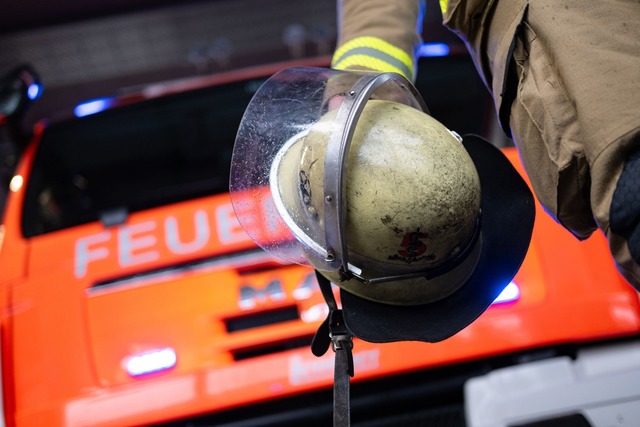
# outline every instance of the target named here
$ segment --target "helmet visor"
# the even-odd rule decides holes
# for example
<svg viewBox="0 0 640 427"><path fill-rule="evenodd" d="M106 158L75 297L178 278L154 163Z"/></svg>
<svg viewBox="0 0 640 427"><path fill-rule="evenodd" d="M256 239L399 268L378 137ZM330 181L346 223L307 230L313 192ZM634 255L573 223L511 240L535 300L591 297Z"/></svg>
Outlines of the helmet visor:
<svg viewBox="0 0 640 427"><path fill-rule="evenodd" d="M349 101L362 85L362 80L371 79L372 73L301 67L285 69L269 78L258 90L247 107L237 134L232 159L230 182L231 200L238 220L247 233L259 246L283 260L327 271L335 271L342 265L334 259L332 248L339 246L340 218L330 210L325 216L324 201L329 200L326 179L315 186L310 183L306 167L317 162L323 164L322 173L331 176L343 173L340 164L326 162L327 152L337 152L345 157L349 141L340 148L340 141L348 140L356 125L358 115L353 116L354 104ZM392 77L381 80L364 92L360 91L365 103L370 98L393 100L425 111L424 104L405 79ZM335 187L343 183L338 180Z"/></svg>

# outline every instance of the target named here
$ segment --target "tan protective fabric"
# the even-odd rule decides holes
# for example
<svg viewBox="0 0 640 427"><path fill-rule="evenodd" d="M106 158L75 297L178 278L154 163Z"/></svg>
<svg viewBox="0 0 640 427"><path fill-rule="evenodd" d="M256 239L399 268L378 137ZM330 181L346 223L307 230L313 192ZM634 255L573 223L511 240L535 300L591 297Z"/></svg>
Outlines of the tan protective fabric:
<svg viewBox="0 0 640 427"><path fill-rule="evenodd" d="M411 71L415 70L415 51L421 42L421 38L416 30L420 15L420 0L401 0L397 1L381 0L338 0L338 17L339 23L338 48L355 39L362 37L374 36L383 40L395 47L407 53L414 63ZM347 67L353 69L367 69L384 72L390 69L359 66ZM415 78L414 72L406 76L410 80ZM334 61L339 58L334 57Z"/></svg>
<svg viewBox="0 0 640 427"><path fill-rule="evenodd" d="M609 228L609 210L613 193L625 159L630 151L640 149L640 3L620 0L610 0L585 3L577 0L564 0L561 8L551 0L530 1L525 23L517 36L514 58L519 86L517 96L511 108L510 126L535 190L540 200L558 219L566 227L580 237L587 237L597 226L607 234L613 255L626 278L640 289L640 267L632 259L626 244L619 236L613 236Z"/></svg>
<svg viewBox="0 0 640 427"><path fill-rule="evenodd" d="M538 198L548 211L578 238L587 238L598 226L608 236L612 252L621 271L630 282L640 289L640 267L634 262L622 237L613 235L609 229L609 209L614 190L628 151L640 148L640 2L624 0L564 0L560 3L555 0L449 0L442 21L467 44L477 69L494 98L497 113L506 132L511 134L520 152ZM342 40L346 40L355 34L394 38L399 43L417 38L415 21L396 11L406 9L417 0L381 1L388 7L378 10L376 5L380 0L352 0L353 8L343 8Z"/></svg>

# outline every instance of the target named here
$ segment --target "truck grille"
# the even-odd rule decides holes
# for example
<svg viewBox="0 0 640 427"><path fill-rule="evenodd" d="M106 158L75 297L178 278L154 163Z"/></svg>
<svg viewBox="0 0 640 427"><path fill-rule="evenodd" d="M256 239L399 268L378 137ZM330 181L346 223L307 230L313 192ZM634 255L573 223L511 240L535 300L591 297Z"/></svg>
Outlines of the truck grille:
<svg viewBox="0 0 640 427"><path fill-rule="evenodd" d="M273 342L255 347L232 350L233 359L237 361L271 354L279 353L284 351L303 347L310 346L313 336L309 335L310 336L296 337L279 342Z"/></svg>
<svg viewBox="0 0 640 427"><path fill-rule="evenodd" d="M243 315L231 317L224 320L227 332L232 333L280 323L288 321L293 321L299 319L298 311L296 305L259 312L254 312Z"/></svg>

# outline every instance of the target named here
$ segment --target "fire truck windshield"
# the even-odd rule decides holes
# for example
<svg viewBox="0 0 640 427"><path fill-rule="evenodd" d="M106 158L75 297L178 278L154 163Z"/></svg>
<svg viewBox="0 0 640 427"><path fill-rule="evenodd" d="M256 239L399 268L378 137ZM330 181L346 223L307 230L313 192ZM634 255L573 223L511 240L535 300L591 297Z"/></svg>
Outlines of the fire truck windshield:
<svg viewBox="0 0 640 427"><path fill-rule="evenodd" d="M228 182L230 159L236 132L245 108L256 87L255 81L242 81L145 101L116 108L99 114L52 124L44 130L29 178L23 212L22 231L26 238L94 221L102 221L108 224L122 222L129 213L203 196L228 191Z"/></svg>

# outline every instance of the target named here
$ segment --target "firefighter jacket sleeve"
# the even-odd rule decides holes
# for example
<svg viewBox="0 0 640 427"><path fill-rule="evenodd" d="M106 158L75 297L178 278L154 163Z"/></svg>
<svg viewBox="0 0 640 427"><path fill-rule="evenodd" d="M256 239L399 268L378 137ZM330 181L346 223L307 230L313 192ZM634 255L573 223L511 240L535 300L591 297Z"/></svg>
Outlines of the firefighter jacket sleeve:
<svg viewBox="0 0 640 427"><path fill-rule="evenodd" d="M424 0L338 0L338 21L339 31L337 47L332 60L332 69L351 69L370 70L382 72L395 72L401 74L411 81L415 81L416 65L416 53L421 41L421 28L425 5Z"/></svg>

